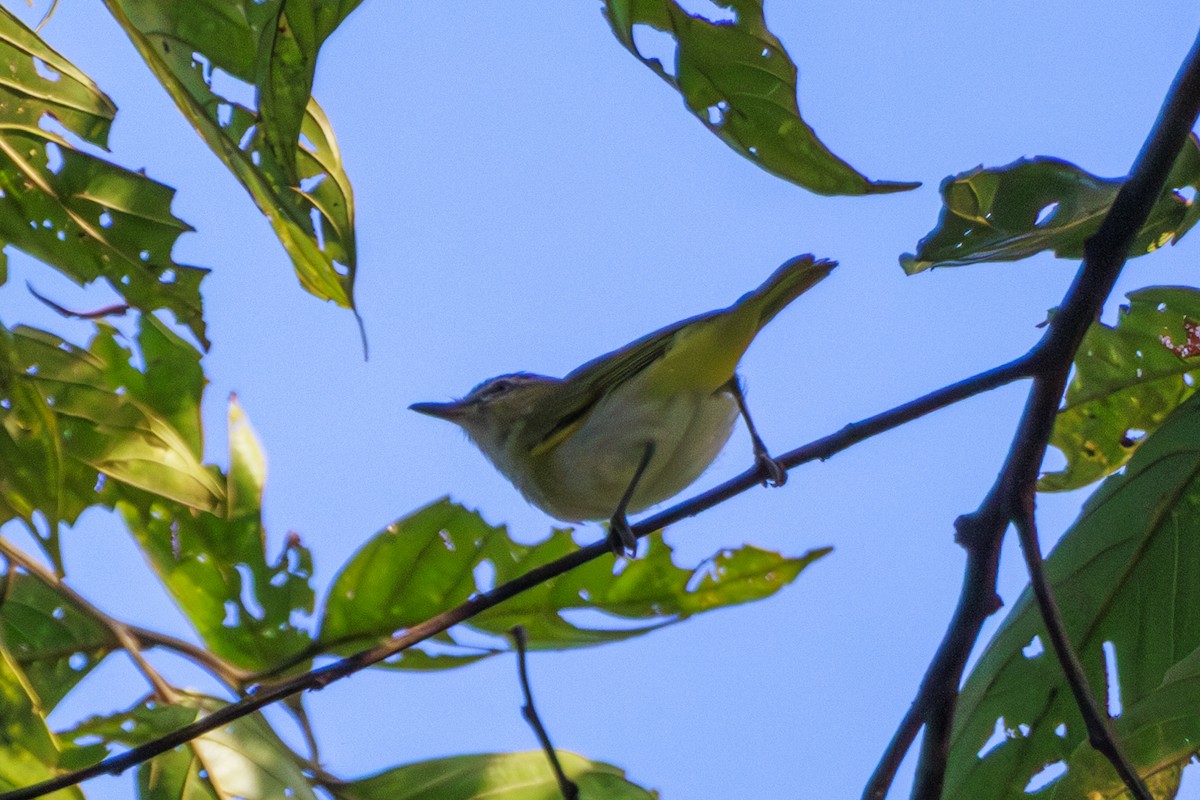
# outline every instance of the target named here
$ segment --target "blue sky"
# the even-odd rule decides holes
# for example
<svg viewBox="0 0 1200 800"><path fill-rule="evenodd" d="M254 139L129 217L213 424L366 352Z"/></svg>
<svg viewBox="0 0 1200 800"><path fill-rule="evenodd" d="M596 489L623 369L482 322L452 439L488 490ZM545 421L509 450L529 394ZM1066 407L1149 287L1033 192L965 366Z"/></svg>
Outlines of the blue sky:
<svg viewBox="0 0 1200 800"><path fill-rule="evenodd" d="M63 4L42 34L95 80L120 106L112 143L115 160L180 189L173 211L198 229L180 240L175 259L214 268L204 287L210 339L206 428L210 460L223 460L226 397L236 390L270 459L265 513L273 552L292 529L315 551L319 588L366 539L393 519L447 493L529 542L542 538L554 522L526 503L451 426L406 411L409 403L461 394L487 376L519 370L556 374L674 320L731 303L789 257L807 251L842 262L831 278L776 318L742 361L751 410L767 445L780 452L1022 353L1077 267L1048 257L905 277L896 262L937 221L939 180L962 170L1044 153L1111 177L1126 172L1200 23L1200 9L1188 1L1001 4L768 3L767 19L800 68L800 109L828 146L872 179L922 180L919 191L871 198L820 198L764 173L729 150L686 113L680 98L615 42L595 3L364 3L325 46L314 92L332 120L356 194L359 252L358 301L372 347L364 363L351 315L303 294L267 223L171 105L100 4ZM971 400L797 471L784 489L751 491L667 533L682 565L745 542L794 554L829 544L836 550L772 600L712 614L621 645L530 658L532 677L543 717L557 745L618 766L665 797L856 797L912 696L957 598L964 555L951 539L953 518L975 508L994 479L1025 397L1016 385ZM440 675L363 673L309 699L329 769L351 777L406 761L459 753L535 748L521 715L513 661L503 658ZM113 615L184 634L186 627L116 523L92 513L66 539L68 574ZM0 289L3 317L87 337L87 325L64 323L26 295L25 280L70 307L102 306L104 289L84 291L27 258L10 252L10 281ZM131 668L114 657L52 719L131 704L143 691ZM1117 294L1151 284L1196 283L1194 239L1129 265ZM1041 529L1048 540L1068 526L1083 495L1041 497ZM697 488L731 477L749 465L749 442L741 429ZM1025 582L1016 547L1007 548L1001 587L1010 604ZM89 797L128 797L128 777L97 780ZM35 20L47 4L40 2L13 11Z"/></svg>

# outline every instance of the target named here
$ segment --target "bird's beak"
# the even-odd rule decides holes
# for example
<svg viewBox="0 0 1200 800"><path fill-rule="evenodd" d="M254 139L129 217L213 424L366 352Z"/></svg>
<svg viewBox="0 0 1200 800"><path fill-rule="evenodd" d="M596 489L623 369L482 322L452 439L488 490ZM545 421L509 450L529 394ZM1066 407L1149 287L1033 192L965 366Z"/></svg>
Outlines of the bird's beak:
<svg viewBox="0 0 1200 800"><path fill-rule="evenodd" d="M427 402L415 403L409 406L410 409L419 413L441 419L457 423L463 419L469 407L468 403L461 401L439 403L435 402Z"/></svg>

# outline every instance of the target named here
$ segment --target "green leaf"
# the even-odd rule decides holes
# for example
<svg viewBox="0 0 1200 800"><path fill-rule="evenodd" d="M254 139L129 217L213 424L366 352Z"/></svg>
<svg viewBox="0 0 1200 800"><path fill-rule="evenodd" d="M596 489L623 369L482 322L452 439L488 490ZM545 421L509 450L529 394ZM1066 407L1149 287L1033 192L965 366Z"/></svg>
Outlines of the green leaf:
<svg viewBox="0 0 1200 800"><path fill-rule="evenodd" d="M314 0L266 0L250 3L227 0L210 0L200 3L178 3L165 0L107 0L106 5L185 116L246 189L268 219L291 257L300 282L308 292L346 307L353 307L353 283L356 266L353 196L328 119L310 95L318 47L361 0L343 0L331 3ZM224 97L213 88L214 75L219 72L244 83L256 100Z"/></svg>
<svg viewBox="0 0 1200 800"><path fill-rule="evenodd" d="M153 567L208 647L217 655L245 669L264 670L306 649L311 637L298 623L313 610L314 595L311 586L312 556L293 533L286 540L282 554L273 562L267 561L260 505L265 469L260 448L236 400L230 400L230 470L228 478L211 468L216 475L224 478L230 500L226 514L195 513L163 498L131 490L121 490L115 504Z"/></svg>
<svg viewBox="0 0 1200 800"><path fill-rule="evenodd" d="M1092 690L1103 698L1110 678L1119 686L1122 707L1133 710L1179 673L1170 671L1200 645L1200 537L1194 534L1200 526L1200 398L1193 397L1178 409L1138 450L1122 474L1109 477L1083 507L1082 513L1046 561L1046 573L1058 599L1066 629L1082 661ZM1046 765L1070 760L1086 739L1085 729L1055 657L1050 651L1035 603L1027 589L1015 604L963 686L946 777L946 796L979 799L1028 797L1023 787ZM1185 742L1165 740L1148 747L1143 741L1129 753L1136 768L1146 774L1163 770L1162 753L1181 749ZM1080 769L1070 780L1090 789L1106 780L1101 774ZM1172 736L1178 731L1166 724L1158 732ZM1107 658L1104 643L1111 643L1114 661ZM1005 736L998 744L989 741L998 731ZM1052 784L1038 797L1053 792ZM1186 707L1195 709L1196 697Z"/></svg>
<svg viewBox="0 0 1200 800"><path fill-rule="evenodd" d="M715 0L716 5L734 11L734 22L714 21L687 12L674 0L605 0L605 13L619 42L644 64L681 93L689 110L710 130L734 150L767 171L817 193L829 195L856 195L910 190L920 184L870 181L827 149L801 117L797 100L797 68L781 43L766 26L761 0ZM635 32L641 25L671 34L678 46L674 65L667 66L655 55L641 53L635 41Z"/></svg>
<svg viewBox="0 0 1200 800"><path fill-rule="evenodd" d="M1037 157L990 169L979 168L945 179L941 186L943 207L937 227L919 242L916 253L901 256L901 265L907 274L914 274L931 268L1023 259L1050 249L1060 258L1081 259L1085 240L1097 231L1124 180L1100 178L1070 163L1055 158ZM1130 257L1144 255L1180 238L1200 219L1200 208L1178 191L1186 187L1200 188L1200 142L1192 134L1177 159L1160 198L1130 248Z"/></svg>
<svg viewBox="0 0 1200 800"><path fill-rule="evenodd" d="M468 755L432 760L398 767L373 776L332 787L337 800L485 800L559 800L562 796L545 753L540 751ZM659 795L630 783L619 768L564 751L556 751L564 772L579 787L581 800L653 800Z"/></svg>
<svg viewBox="0 0 1200 800"><path fill-rule="evenodd" d="M0 792L25 787L55 777L62 749L57 738L47 727L43 711L34 693L13 658L7 647L0 647ZM52 800L82 800L83 794L73 786L46 796Z"/></svg>
<svg viewBox="0 0 1200 800"><path fill-rule="evenodd" d="M693 570L674 566L670 549L656 534L645 556L615 565L607 559L594 560L477 615L459 628L438 638L426 652L410 651L387 663L406 668L429 669L458 666L508 649L507 642L474 646L462 628L501 636L518 623L526 627L531 649L561 649L593 645L630 638L705 611L768 597L793 580L805 566L828 552L827 547L794 559L751 547L719 553ZM558 530L538 545L526 545L511 541L505 528L488 525L478 514L444 498L389 526L359 550L336 578L325 605L318 647L344 653L365 647L507 581L577 549L569 530ZM612 624L581 624L563 614L586 609L603 612Z"/></svg>
<svg viewBox="0 0 1200 800"><path fill-rule="evenodd" d="M1200 746L1200 717L1195 710L1200 701L1200 649L1196 649L1167 672L1161 685L1136 704L1124 708L1114 725L1126 751L1138 764L1161 765L1159 770L1148 775L1149 787L1156 798L1173 798L1177 792L1183 767ZM1125 786L1105 758L1087 743L1079 746L1068 760L1068 773L1056 784L1054 797L1063 800L1085 796L1084 791L1092 791L1097 798L1120 798L1126 795Z"/></svg>
<svg viewBox="0 0 1200 800"><path fill-rule="evenodd" d="M1148 434L1156 430L1174 409L1194 393L1200 370L1200 290L1184 287L1151 287L1129 294L1130 305L1121 307L1115 327L1096 322L1089 329L1076 355L1072 379L1049 442L1068 459L1064 470L1044 475L1038 487L1046 492L1075 489L1099 479L1123 466Z"/></svg>
<svg viewBox="0 0 1200 800"><path fill-rule="evenodd" d="M168 309L205 344L199 283L208 270L174 263L170 253L179 234L192 229L169 212L175 190L73 147L65 137L40 123L51 117L66 129L103 148L116 109L108 98L86 77L9 12L0 7L0 63L6 64L6 74L0 81L0 245L8 243L44 261L82 285L103 277L130 305L143 310ZM38 70L57 72L57 79L42 76Z"/></svg>
<svg viewBox="0 0 1200 800"><path fill-rule="evenodd" d="M317 796L287 747L260 715L249 715L204 735L139 766L137 780L140 800L225 800L232 797L247 800L276 800L280 798L315 800ZM144 703L126 712L87 720L69 733L70 737L80 741L99 736L106 741L131 746L145 744L196 720L226 704L214 698L185 694L174 705L157 702Z"/></svg>
<svg viewBox="0 0 1200 800"><path fill-rule="evenodd" d="M117 648L111 632L67 597L36 578L24 573L9 572L5 596L0 606L0 640L24 674L43 707L49 711L112 650Z"/></svg>
<svg viewBox="0 0 1200 800"><path fill-rule="evenodd" d="M200 462L200 397L204 382L197 351L150 314L141 318L136 348L123 346L115 329L101 323L88 349L79 348L51 333L22 326L9 330L0 325L0 522L19 517L35 532L34 513L41 510L50 524L41 539L57 565L57 529L60 522L72 523L86 507L107 502L98 475L156 494L197 510L218 510L224 502L224 488ZM138 357L146 365L142 371L130 365Z"/></svg>

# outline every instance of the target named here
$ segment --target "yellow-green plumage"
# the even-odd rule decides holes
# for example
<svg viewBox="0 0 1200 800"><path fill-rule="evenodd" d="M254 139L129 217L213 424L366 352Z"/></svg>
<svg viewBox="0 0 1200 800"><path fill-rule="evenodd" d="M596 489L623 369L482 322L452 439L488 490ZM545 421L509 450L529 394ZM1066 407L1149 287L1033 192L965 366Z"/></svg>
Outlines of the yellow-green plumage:
<svg viewBox="0 0 1200 800"><path fill-rule="evenodd" d="M757 289L726 308L675 323L582 365L562 379L523 374L501 376L481 384L460 402L440 404L416 404L413 409L451 420L463 427L488 458L532 503L560 520L603 519L613 514L650 444L654 450L627 507L633 513L680 493L704 471L726 443L739 411L731 391L738 362L761 328L794 299L828 275L836 264L803 255L784 264Z"/></svg>

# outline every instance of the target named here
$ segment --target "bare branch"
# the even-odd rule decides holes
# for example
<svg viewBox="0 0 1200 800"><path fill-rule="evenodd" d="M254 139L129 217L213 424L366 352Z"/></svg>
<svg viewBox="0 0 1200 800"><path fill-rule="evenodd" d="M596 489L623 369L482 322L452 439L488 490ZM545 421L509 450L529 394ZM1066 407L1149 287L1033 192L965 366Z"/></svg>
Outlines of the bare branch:
<svg viewBox="0 0 1200 800"><path fill-rule="evenodd" d="M1126 758L1117 739L1107 712L1099 706L1089 686L1082 663L1069 638L1050 585L1045 576L1037 531L1034 495L1031 491L1024 500L1015 523L1033 589L1049 638L1084 721L1090 745L1107 758L1136 800L1154 800L1136 770Z"/></svg>
<svg viewBox="0 0 1200 800"><path fill-rule="evenodd" d="M526 653L527 635L524 626L518 625L511 629L510 634L514 642L517 654L519 679L524 697L524 704L521 710L523 716L533 730L542 748L546 754L559 786L564 800L578 800L579 794L578 786L568 778L562 768L554 748L536 710L528 677Z"/></svg>

